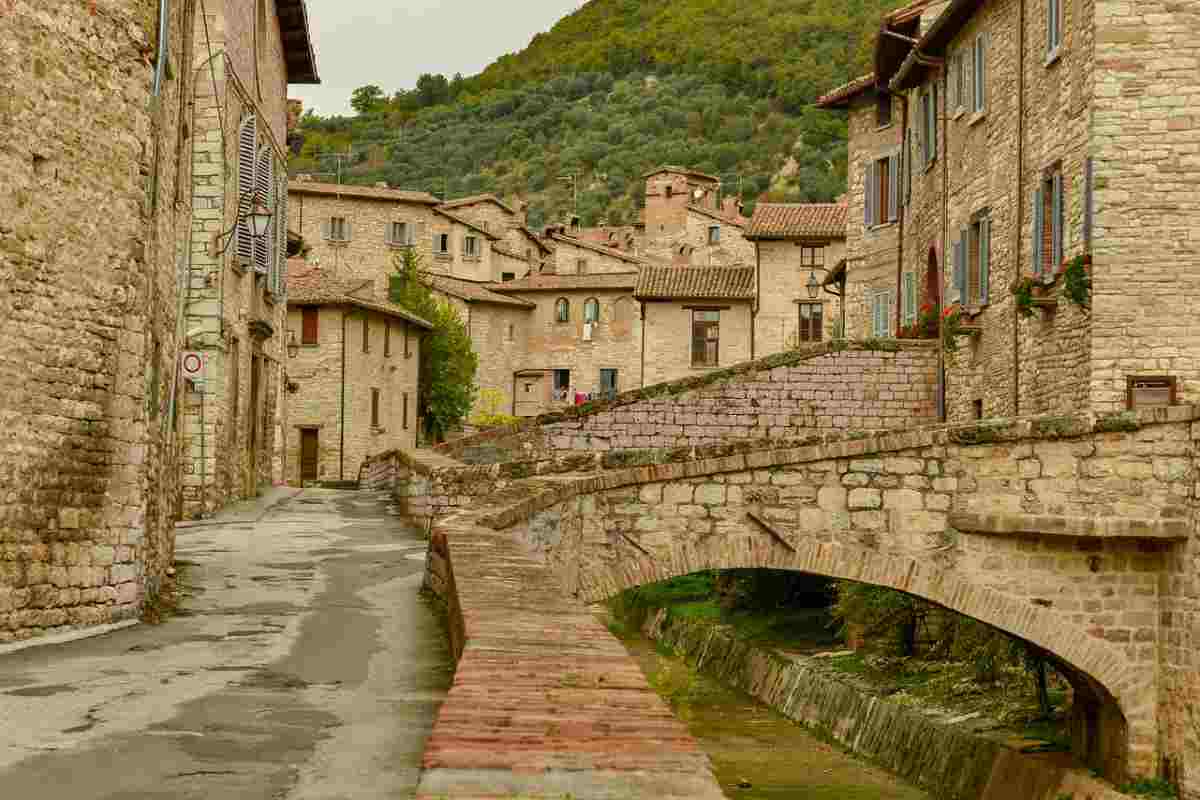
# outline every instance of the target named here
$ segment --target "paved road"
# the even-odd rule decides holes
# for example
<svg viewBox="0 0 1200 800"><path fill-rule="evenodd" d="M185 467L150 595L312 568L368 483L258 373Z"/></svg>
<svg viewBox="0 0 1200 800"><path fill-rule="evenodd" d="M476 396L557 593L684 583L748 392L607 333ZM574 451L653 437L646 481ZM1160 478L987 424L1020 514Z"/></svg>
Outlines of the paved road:
<svg viewBox="0 0 1200 800"><path fill-rule="evenodd" d="M180 614L161 626L139 626L98 638L0 655L0 797L36 797L40 800L130 800L206 798L276 798L337 800L412 797L425 741L451 678L450 656L439 617L418 593L426 545L417 533L403 526L384 495L307 489L271 507L249 504L211 524L181 529L178 544L182 583L188 593Z"/></svg>

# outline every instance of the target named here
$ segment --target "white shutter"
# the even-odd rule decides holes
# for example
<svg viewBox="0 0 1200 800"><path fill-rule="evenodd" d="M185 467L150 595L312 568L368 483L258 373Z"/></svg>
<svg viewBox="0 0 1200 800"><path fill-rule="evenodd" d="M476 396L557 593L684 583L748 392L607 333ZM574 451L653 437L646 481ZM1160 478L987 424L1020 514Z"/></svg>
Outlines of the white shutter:
<svg viewBox="0 0 1200 800"><path fill-rule="evenodd" d="M990 261L990 219L986 217L980 220L979 226L979 300L981 305L986 305L989 301Z"/></svg>
<svg viewBox="0 0 1200 800"><path fill-rule="evenodd" d="M1045 223L1044 216L1044 187L1039 185L1034 194L1032 221L1032 242L1033 275L1038 276L1042 275L1044 258L1043 251L1043 235Z"/></svg>
<svg viewBox="0 0 1200 800"><path fill-rule="evenodd" d="M266 204L270 203L273 184L271 153L269 149L265 147L258 153L257 166L255 172L254 195L257 200ZM256 272L266 275L270 272L271 249L271 232L269 227L267 235L259 238L253 238L252 245L254 268Z"/></svg>
<svg viewBox="0 0 1200 800"><path fill-rule="evenodd" d="M288 227L288 198L286 176L284 176L277 185L277 191L278 201L276 205L277 258L275 293L282 297L286 292Z"/></svg>
<svg viewBox="0 0 1200 800"><path fill-rule="evenodd" d="M237 221L235 232L235 256L246 264L254 259L254 249L246 216L252 207L253 194L256 185L257 121L255 116L250 115L240 123L238 136Z"/></svg>

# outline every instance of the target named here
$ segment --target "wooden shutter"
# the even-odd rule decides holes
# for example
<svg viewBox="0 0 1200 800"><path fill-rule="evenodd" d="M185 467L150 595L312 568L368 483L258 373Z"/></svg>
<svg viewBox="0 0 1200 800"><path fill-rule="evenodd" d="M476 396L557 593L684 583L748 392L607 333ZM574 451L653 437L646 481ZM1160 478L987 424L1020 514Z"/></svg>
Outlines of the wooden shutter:
<svg viewBox="0 0 1200 800"><path fill-rule="evenodd" d="M866 226L870 227L875 224L874 217L874 206L877 193L875 187L875 161L869 161L864 172L864 221Z"/></svg>
<svg viewBox="0 0 1200 800"><path fill-rule="evenodd" d="M1044 217L1044 189L1040 184L1034 193L1032 223L1033 228L1031 237L1033 266L1033 274L1040 277L1043 272L1043 234L1045 222Z"/></svg>
<svg viewBox="0 0 1200 800"><path fill-rule="evenodd" d="M948 97L952 102L959 97L959 93L961 77L957 66L961 57L960 53L956 52L948 57L946 61L947 71L947 89Z"/></svg>
<svg viewBox="0 0 1200 800"><path fill-rule="evenodd" d="M888 156L888 222L895 222L898 218L899 194L900 179L899 170L899 155Z"/></svg>
<svg viewBox="0 0 1200 800"><path fill-rule="evenodd" d="M990 219L986 217L979 221L979 300L981 305L987 304L989 300L990 258Z"/></svg>
<svg viewBox="0 0 1200 800"><path fill-rule="evenodd" d="M887 290L887 306L883 337L890 337L894 334L892 324L893 320L897 319L897 301L898 287Z"/></svg>
<svg viewBox="0 0 1200 800"><path fill-rule="evenodd" d="M972 111L981 113L985 107L986 83L986 34L980 33L976 38L974 48L974 68L972 102Z"/></svg>
<svg viewBox="0 0 1200 800"><path fill-rule="evenodd" d="M265 147L258 152L254 184L254 197L265 203L269 203L272 192L273 177L271 173L271 151ZM268 235L260 238L253 238L252 243L253 262L255 271L260 274L268 275L270 270L271 236L268 228Z"/></svg>
<svg viewBox="0 0 1200 800"><path fill-rule="evenodd" d="M238 172L237 181L238 197L235 254L237 258L245 263L253 262L255 256L252 238L246 216L252 207L253 194L256 186L257 132L257 119L252 114L240 123L238 137Z"/></svg>
<svg viewBox="0 0 1200 800"><path fill-rule="evenodd" d="M966 305L968 301L967 288L966 262L967 258L967 229L962 229L954 250L954 264L953 271L955 287L959 298L959 302Z"/></svg>
<svg viewBox="0 0 1200 800"><path fill-rule="evenodd" d="M316 307L302 307L302 344L309 345L314 345L319 343L319 309Z"/></svg>
<svg viewBox="0 0 1200 800"><path fill-rule="evenodd" d="M1053 177L1052 186L1053 195L1052 200L1052 274L1057 271L1063 260L1064 241L1063 218L1063 180L1061 172L1056 172Z"/></svg>
<svg viewBox="0 0 1200 800"><path fill-rule="evenodd" d="M1084 190L1084 207L1083 236L1085 247L1090 253L1092 241L1094 218L1093 164L1093 160L1089 157L1085 161Z"/></svg>
<svg viewBox="0 0 1200 800"><path fill-rule="evenodd" d="M287 283L287 264L288 198L286 177L276 183L277 200L275 208L276 212L276 247L277 259L275 293L280 296L286 295Z"/></svg>

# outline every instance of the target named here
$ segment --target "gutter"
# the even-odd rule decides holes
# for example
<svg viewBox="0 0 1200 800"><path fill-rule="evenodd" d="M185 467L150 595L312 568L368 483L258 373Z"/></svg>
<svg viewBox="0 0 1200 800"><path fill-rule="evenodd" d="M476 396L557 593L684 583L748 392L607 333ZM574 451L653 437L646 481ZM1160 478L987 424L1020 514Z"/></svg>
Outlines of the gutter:
<svg viewBox="0 0 1200 800"><path fill-rule="evenodd" d="M900 162L902 169L901 175L894 177L901 182L896 194L902 200L898 204L898 218L897 241L898 246L897 269L897 278L896 329L898 338L902 326L904 297L903 290L904 235L907 207L911 197L905 198L905 191L908 186L905 176L911 172L911 146L907 138L908 126L908 100L906 96L902 107L901 131L902 135L902 152ZM917 314L919 325L919 310ZM889 98L894 96L889 93Z"/></svg>
<svg viewBox="0 0 1200 800"><path fill-rule="evenodd" d="M340 437L339 448L339 481L344 481L344 473L345 415L346 375L346 321L353 311L343 311L342 320L341 355L340 397L339 418Z"/></svg>
<svg viewBox="0 0 1200 800"><path fill-rule="evenodd" d="M641 320L641 337L640 370L640 380L641 388L645 388L645 359L646 327L646 305L645 301L639 301L641 312L640 316Z"/></svg>
<svg viewBox="0 0 1200 800"><path fill-rule="evenodd" d="M1014 274L1018 280L1022 272L1021 264L1022 260L1021 245L1024 225L1023 206L1024 146L1023 148L1025 91L1024 74L1025 50L1025 17L1026 5L1025 0L1018 0L1018 31L1020 32L1017 57L1017 165L1014 240L1015 267ZM1013 308L1013 326L1012 335L1013 357L1013 418L1020 415L1020 317L1015 308L1015 297L1011 297Z"/></svg>
<svg viewBox="0 0 1200 800"><path fill-rule="evenodd" d="M755 296L751 311L752 316L750 334L750 359L755 361L756 345L756 333L757 317L760 309L761 295L761 254L759 244L755 240L755 250L756 260L755 271Z"/></svg>
<svg viewBox="0 0 1200 800"><path fill-rule="evenodd" d="M169 28L170 0L159 0L159 22L157 62L155 68L152 94L155 98L160 96L167 60L167 49L169 41Z"/></svg>

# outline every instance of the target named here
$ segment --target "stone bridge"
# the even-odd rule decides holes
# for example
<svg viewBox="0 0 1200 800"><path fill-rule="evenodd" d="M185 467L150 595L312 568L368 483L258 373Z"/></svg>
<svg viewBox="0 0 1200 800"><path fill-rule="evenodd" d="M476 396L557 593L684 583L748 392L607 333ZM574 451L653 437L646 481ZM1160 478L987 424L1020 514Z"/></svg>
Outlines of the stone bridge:
<svg viewBox="0 0 1200 800"><path fill-rule="evenodd" d="M459 549L504 532L506 541L522 541L560 580L563 594L594 602L635 586L705 569L736 568L788 569L894 588L955 610L1033 644L1051 656L1075 688L1074 749L1078 756L1110 777L1166 773L1181 784L1185 798L1200 798L1200 682L1197 678L1196 496L1198 415L1190 406L1139 415L1039 418L873 435L832 435L789 446L716 446L666 454L666 462L621 468L621 458L592 465L592 473L520 477L510 464L459 469L473 478L459 490L488 500L444 508L435 529L430 581L451 598L447 573ZM469 620L460 626L459 648L472 640ZM469 619L468 603L452 600L460 619ZM397 488L403 496L414 483L400 475Z"/></svg>

